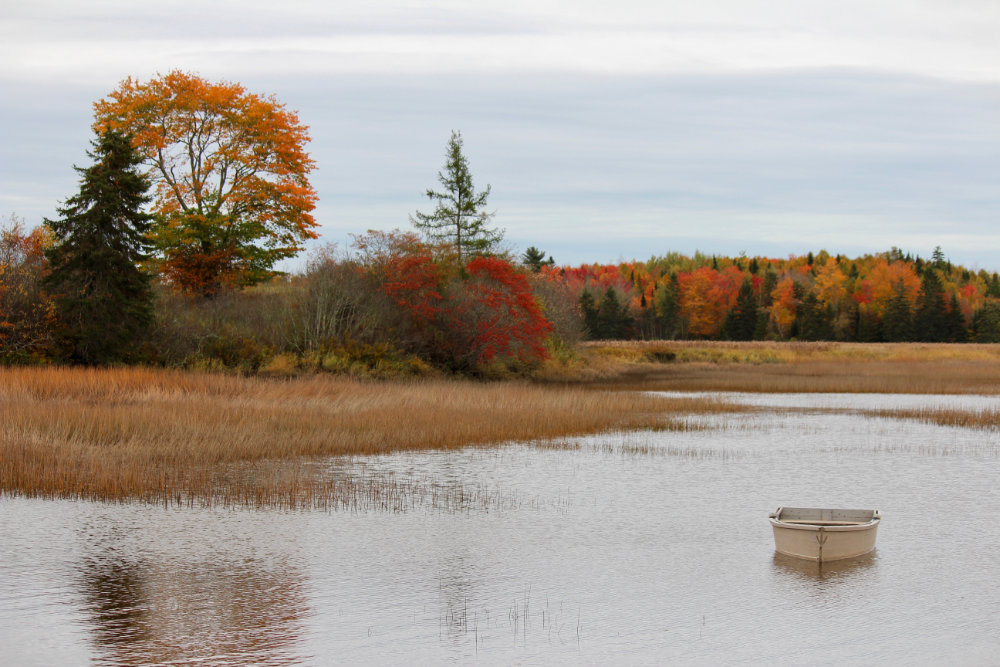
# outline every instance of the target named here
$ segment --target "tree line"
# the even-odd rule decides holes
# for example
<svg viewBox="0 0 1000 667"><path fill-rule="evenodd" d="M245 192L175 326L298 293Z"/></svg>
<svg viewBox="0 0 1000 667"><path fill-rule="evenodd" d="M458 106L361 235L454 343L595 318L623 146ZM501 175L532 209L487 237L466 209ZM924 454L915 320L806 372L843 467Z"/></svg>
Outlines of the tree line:
<svg viewBox="0 0 1000 667"><path fill-rule="evenodd" d="M187 73L173 72L142 83L129 78L96 104L90 166L77 168L80 188L57 209L59 217L31 230L14 215L0 229L0 363L143 363L255 370L283 365L375 374L419 373L434 368L476 375L527 371L583 338L1000 342L1000 279L952 265L938 248L928 261L893 250L852 259L824 252L785 259L670 255L614 265L557 266L552 256L532 245L519 258L502 245L504 230L491 226L494 214L486 210L490 187L475 188L460 133L450 135L437 189L425 190L434 210L410 215L414 231L372 231L354 236L350 248L323 247L313 252L303 272L288 276L274 269L276 262L297 255L315 234L315 192L307 179L314 166L305 149L309 130L274 98L252 94L236 83L212 83Z"/></svg>
<svg viewBox="0 0 1000 667"><path fill-rule="evenodd" d="M947 260L939 247L928 260L893 248L886 252L853 258L821 252L786 258L684 256L676 253L642 262L572 267L538 267L550 281L566 285L577 298L587 339L808 340L871 342L1000 342L1000 279L996 272L972 272Z"/></svg>

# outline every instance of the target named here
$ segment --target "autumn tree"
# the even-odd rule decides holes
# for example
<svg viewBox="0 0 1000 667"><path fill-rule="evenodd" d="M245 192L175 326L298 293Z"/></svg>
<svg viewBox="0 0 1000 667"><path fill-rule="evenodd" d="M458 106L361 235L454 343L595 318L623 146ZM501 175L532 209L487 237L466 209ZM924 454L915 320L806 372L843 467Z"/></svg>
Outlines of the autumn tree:
<svg viewBox="0 0 1000 667"><path fill-rule="evenodd" d="M95 103L95 130L103 132L106 127L127 133L149 169L148 175L155 187L153 237L165 277L183 290L208 296L226 286L247 286L272 275L274 263L299 253L305 240L317 237L312 214L317 197L307 178L314 165L304 148L309 139L306 126L273 97L249 93L240 83L213 83L179 70L142 82L126 78L109 96Z"/></svg>
<svg viewBox="0 0 1000 667"><path fill-rule="evenodd" d="M40 227L27 232L22 219L12 214L6 222L0 223L0 363L21 362L44 358L51 350L54 319L54 308L51 300L42 289L42 278L48 266L43 253L47 240L44 229Z"/></svg>
<svg viewBox="0 0 1000 667"><path fill-rule="evenodd" d="M453 282L446 291L443 350L448 356L448 362L455 370L480 370L494 363L534 365L548 357L544 342L553 327L545 318L532 293L530 285L525 275L517 271L511 263L497 257L476 257L466 265L464 277Z"/></svg>
<svg viewBox="0 0 1000 667"><path fill-rule="evenodd" d="M491 189L490 185L478 193L475 189L467 160L462 151L463 141L460 132L453 131L447 147L444 171L438 171L438 180L444 188L443 193L428 189L425 194L431 200L436 202L436 209L428 214L417 211L410 218L411 223L434 241L447 243L456 250L459 266L468 261L470 256L491 254L503 238L503 231L486 227L495 214L484 211Z"/></svg>
<svg viewBox="0 0 1000 667"><path fill-rule="evenodd" d="M141 209L149 202L149 183L139 170L143 158L133 150L129 137L109 129L98 135L88 156L96 161L91 167L75 169L81 174L80 190L59 209L60 219L44 221L54 238L53 245L45 251L51 269L43 284L54 299L60 334L72 359L84 363L105 363L123 359L148 331L153 319L153 308L149 276L139 268L139 264L148 259L149 244L146 236L152 217Z"/></svg>

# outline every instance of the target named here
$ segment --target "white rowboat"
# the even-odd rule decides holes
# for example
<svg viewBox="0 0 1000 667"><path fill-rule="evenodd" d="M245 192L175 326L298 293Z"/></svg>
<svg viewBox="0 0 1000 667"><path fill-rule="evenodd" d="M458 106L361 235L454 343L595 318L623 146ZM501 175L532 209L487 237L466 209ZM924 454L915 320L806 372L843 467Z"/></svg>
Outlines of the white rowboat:
<svg viewBox="0 0 1000 667"><path fill-rule="evenodd" d="M838 560L863 555L874 549L878 525L881 518L880 510L864 509L833 509L780 507L769 515L774 534L776 551L791 556L819 562Z"/></svg>

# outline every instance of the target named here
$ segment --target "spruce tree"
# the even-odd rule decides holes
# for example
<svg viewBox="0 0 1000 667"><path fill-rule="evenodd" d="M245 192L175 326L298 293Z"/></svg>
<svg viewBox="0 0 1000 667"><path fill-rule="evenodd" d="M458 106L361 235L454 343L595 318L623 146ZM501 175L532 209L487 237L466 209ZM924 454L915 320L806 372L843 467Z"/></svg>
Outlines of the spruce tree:
<svg viewBox="0 0 1000 667"><path fill-rule="evenodd" d="M593 338L618 340L626 338L634 322L628 311L628 305L619 301L616 290L609 286L598 307L597 314L597 332Z"/></svg>
<svg viewBox="0 0 1000 667"><path fill-rule="evenodd" d="M752 281L748 276L743 282L738 293L735 304L728 314L725 329L729 338L733 340L752 340L754 336L757 325L759 307L758 300L753 288Z"/></svg>
<svg viewBox="0 0 1000 667"><path fill-rule="evenodd" d="M994 302L987 302L978 310L974 314L972 320L971 337L974 342L981 343L1000 343L1000 303Z"/></svg>
<svg viewBox="0 0 1000 667"><path fill-rule="evenodd" d="M54 243L46 252L51 272L45 279L45 287L54 298L62 342L72 361L89 364L107 363L126 359L148 332L153 316L150 277L137 266L148 258L149 242L146 236L153 218L141 210L150 200L146 193L150 184L139 170L142 159L133 149L128 137L108 129L93 142L94 151L87 154L96 162L88 168L73 167L81 174L80 190L59 209L60 219L44 221L54 237Z"/></svg>
<svg viewBox="0 0 1000 667"><path fill-rule="evenodd" d="M914 318L914 331L916 340L927 342L939 342L947 340L948 334L947 307L945 297L945 290L936 269L928 268L923 274L921 282L921 290L917 300L917 306Z"/></svg>
<svg viewBox="0 0 1000 667"><path fill-rule="evenodd" d="M459 264L471 259L470 255L486 255L492 253L503 237L503 231L486 227L495 214L484 211L491 188L488 184L483 191L476 192L467 160L462 151L463 145L461 133L453 131L447 147L445 170L438 173L438 179L445 189L444 193L428 189L425 194L428 198L438 203L430 215L417 211L410 219L413 225L426 233L430 239L447 243L453 246L457 253Z"/></svg>
<svg viewBox="0 0 1000 667"><path fill-rule="evenodd" d="M655 296L656 323L661 337L667 339L676 339L681 333L681 321L679 295L679 279L675 273L671 273L668 281L658 287Z"/></svg>
<svg viewBox="0 0 1000 667"><path fill-rule="evenodd" d="M912 330L913 320L909 300L904 285L901 280L896 287L895 295L888 301L882 321L882 333L886 342L907 342L912 340Z"/></svg>
<svg viewBox="0 0 1000 667"><path fill-rule="evenodd" d="M598 311L596 302L593 296L588 290L584 289L579 298L579 305L584 325L584 334L587 339L596 339L599 333L598 316L597 318Z"/></svg>
<svg viewBox="0 0 1000 667"><path fill-rule="evenodd" d="M968 335L965 317L960 306L957 295L953 293L950 298L949 305L945 318L945 323L944 327L945 335L946 342L967 342Z"/></svg>

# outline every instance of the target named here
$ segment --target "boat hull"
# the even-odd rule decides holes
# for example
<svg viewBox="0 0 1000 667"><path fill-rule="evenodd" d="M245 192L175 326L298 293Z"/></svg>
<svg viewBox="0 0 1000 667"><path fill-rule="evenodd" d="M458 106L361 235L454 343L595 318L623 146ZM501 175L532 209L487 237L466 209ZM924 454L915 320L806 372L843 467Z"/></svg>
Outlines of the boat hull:
<svg viewBox="0 0 1000 667"><path fill-rule="evenodd" d="M881 516L877 510L827 510L815 508L780 508L769 517L773 530L776 550L780 553L798 558L820 562L839 560L862 555L874 550L878 526Z"/></svg>

